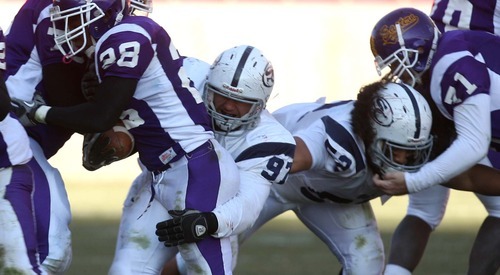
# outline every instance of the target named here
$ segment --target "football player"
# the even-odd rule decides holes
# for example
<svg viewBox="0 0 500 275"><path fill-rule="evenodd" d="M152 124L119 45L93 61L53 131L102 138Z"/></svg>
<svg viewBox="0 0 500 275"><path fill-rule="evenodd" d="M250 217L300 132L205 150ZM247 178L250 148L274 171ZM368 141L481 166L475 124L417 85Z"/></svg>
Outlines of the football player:
<svg viewBox="0 0 500 275"><path fill-rule="evenodd" d="M500 99L495 87L497 78L494 51L500 43L500 38L487 32L460 30L441 34L429 16L415 9L409 8L402 8L387 14L374 27L371 39L371 46L379 73L385 68L390 68L389 78L410 83L416 87L430 102L430 106L434 109L436 129L445 131L437 132L438 140L447 146L437 146L440 154L416 173L404 173L398 172L385 174L383 179L375 177L374 182L387 193L396 194L419 191L452 180L461 183L464 179L469 180L468 190L477 191L476 187L486 183L488 191L493 194L498 194L498 171L485 168L498 162L499 153L488 152L488 148L497 146L496 140L500 135L495 125L499 115L495 102ZM500 197L478 195L489 214L482 225L471 252L469 270L469 274L494 274L500 266L500 242L496 236L500 227ZM409 274L419 261L417 259L403 269L397 270L397 274ZM430 229L418 231L425 232L423 237L428 239ZM407 247L400 245L399 251L412 251ZM440 215L444 212L447 196L445 197ZM482 175L481 179L473 179L473 175ZM482 173L472 173L476 169L482 169ZM420 247L419 258L424 251ZM454 133L456 128L456 137L449 133ZM477 167L477 163L485 165ZM388 28L394 31L387 32Z"/></svg>
<svg viewBox="0 0 500 275"><path fill-rule="evenodd" d="M7 87L11 98L23 101L32 101L36 93L37 98L41 98L48 104L55 106L69 106L85 102L80 87L81 78L87 66L86 57L75 59L68 64L61 53L56 50L53 35L54 31L49 16L49 10L53 5L53 0L27 0L15 16L6 36L6 67L5 78ZM63 180L58 170L47 161L59 150L72 135L73 131L56 126L46 125L33 125L31 121L21 119L29 136L30 144L34 157L28 164L33 172L36 187L33 196L35 207L36 226L38 249L42 263L42 268L52 274L63 274L67 269L71 261L71 233L69 227L71 219L70 205L67 196Z"/></svg>
<svg viewBox="0 0 500 275"><path fill-rule="evenodd" d="M154 225L159 221L170 218L168 210L187 210L207 212L234 196L239 188L239 174L237 166L231 156L214 138L209 116L199 92L195 89L182 66L182 59L166 31L149 17L141 16L130 16L126 0L101 0L87 1L61 0L55 2L49 14L54 27L62 31L54 33L54 41L66 60L73 60L94 51L95 66L99 83L95 91L94 100L70 107L61 107L36 104L31 108L25 104L28 117L39 123L64 127L83 133L101 132L111 128L120 118L134 138L136 148L141 162L152 175L152 181L144 181L132 204L124 208L125 213L121 221L114 262L109 274L158 274L169 257L174 257L178 249L168 249L156 240ZM198 243L178 247L182 254L191 256L185 261L196 265L204 274L231 274L231 256L229 239L208 237ZM151 245L137 250L137 240Z"/></svg>
<svg viewBox="0 0 500 275"><path fill-rule="evenodd" d="M290 133L265 109L274 85L274 71L272 65L259 49L246 45L241 45L224 51L214 61L206 77L195 77L203 71L203 64L185 62L188 74L193 81L204 88L203 98L211 117L217 140L230 152L240 169L240 189L234 198L209 213L199 213L185 214L174 219L158 223L157 230L159 240L170 246L201 240L209 235L219 238L238 234L249 228L256 220L269 194L272 184L283 184L292 165L295 142ZM197 236L192 230L197 226L203 226L207 228L204 234ZM175 236L169 236L170 226L177 227ZM165 272L176 266L165 267ZM185 263L179 255L179 262ZM180 239L178 233L183 235Z"/></svg>
<svg viewBox="0 0 500 275"><path fill-rule="evenodd" d="M0 27L0 214L0 251L1 257L0 274L9 274L13 269L23 274L47 274L40 270L34 217L34 208L32 204L33 172L27 164L31 159L32 155L27 134L23 127L11 111L10 99L3 78L5 67L5 45L3 32Z"/></svg>
<svg viewBox="0 0 500 275"><path fill-rule="evenodd" d="M291 209L307 227L323 241L342 264L342 274L382 274L385 262L383 244L369 200L379 197L383 194L371 181L373 173L383 173L394 170L414 171L427 161L433 141L430 135L432 115L426 102L421 95L409 86L391 83L386 86L380 81L364 87L359 94L357 101L341 101L325 104L321 102L293 104L274 111L273 116L294 136L296 147L291 173L286 181L280 184L273 184L270 194L255 224L248 230L233 239L233 245L237 253L238 244L243 242L269 220ZM183 271L182 262L177 256L181 272ZM167 229L175 231L175 225ZM361 245L353 250L353 244Z"/></svg>

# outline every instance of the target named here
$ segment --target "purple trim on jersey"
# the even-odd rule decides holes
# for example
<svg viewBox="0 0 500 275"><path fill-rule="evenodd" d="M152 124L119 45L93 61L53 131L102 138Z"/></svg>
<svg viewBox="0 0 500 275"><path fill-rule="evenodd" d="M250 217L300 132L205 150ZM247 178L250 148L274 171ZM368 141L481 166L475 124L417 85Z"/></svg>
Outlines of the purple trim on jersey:
<svg viewBox="0 0 500 275"><path fill-rule="evenodd" d="M12 167L12 164L10 160L9 155L7 150L8 146L3 137L2 133L0 131L0 168Z"/></svg>
<svg viewBox="0 0 500 275"><path fill-rule="evenodd" d="M219 166L219 159L216 151L215 151L211 141L208 141L189 154L185 154L188 161L189 176L187 189L186 200L185 204L187 209L195 209L204 212L212 211L216 207L221 180L221 174Z"/></svg>
<svg viewBox="0 0 500 275"><path fill-rule="evenodd" d="M142 34L134 32L120 32L111 35L99 46L99 73L102 78L109 76L114 76L124 78L128 78L140 80L140 79L148 67L155 54L151 44L147 37ZM114 52L115 57L120 57L122 55L118 47L129 41L138 44L138 55L131 56L130 58L124 58L124 62L130 62L132 58L137 59L137 65L133 66L118 66L119 62L114 62L103 71L102 59L106 60L106 56L101 56L102 52L112 48ZM122 50L122 52L132 51L135 49L131 47Z"/></svg>
<svg viewBox="0 0 500 275"><path fill-rule="evenodd" d="M24 127L29 136L36 140L44 152L44 156L48 159L55 155L58 151L70 138L74 132L61 127L50 125L40 124L35 126L29 127Z"/></svg>
<svg viewBox="0 0 500 275"><path fill-rule="evenodd" d="M30 262L34 272L37 274L41 274L36 257L37 253L37 243L35 229L35 225L32 200L31 196L33 188L33 176L32 171L28 165L12 166L12 176L9 185L7 185L5 193L5 199L10 202L20 224L23 234L26 248Z"/></svg>
<svg viewBox="0 0 500 275"><path fill-rule="evenodd" d="M495 110L491 112L491 120L492 130L491 134L493 138L500 139L500 110Z"/></svg>
<svg viewBox="0 0 500 275"><path fill-rule="evenodd" d="M34 157L28 164L33 172L33 176L35 184L35 188L33 198L33 203L35 207L35 214L37 233L39 257L42 263L48 255L49 245L48 245L50 218L50 214L51 210L50 203L51 198L49 188L49 184L44 172Z"/></svg>
<svg viewBox="0 0 500 275"><path fill-rule="evenodd" d="M139 154L139 158L149 171L164 171L170 167L168 163L173 162L181 158L185 153L184 151L178 143L170 137L169 133L164 130L160 123L156 114L151 109L145 101L139 100L133 98L129 106L131 108L137 111L139 116L144 120L144 123L128 130L134 136L136 148ZM177 156L173 158L167 163L163 163L160 159L160 155L170 148L173 148ZM130 116L124 116L122 120L131 120Z"/></svg>
<svg viewBox="0 0 500 275"><path fill-rule="evenodd" d="M468 1L464 1L463 0L464 4L458 8L469 8L464 5L472 5L472 11L471 18L469 24L469 29L474 30L483 30L494 34L494 23L493 25L496 10L497 0L470 0ZM449 3L449 0L441 0L436 4L435 2L433 8L434 12L430 16L439 28L441 32L444 32L444 27L446 24L451 26L458 27L459 22L462 11L458 10L453 10L451 17L450 23L444 23L443 20L445 13L447 7Z"/></svg>
<svg viewBox="0 0 500 275"><path fill-rule="evenodd" d="M500 73L500 61L497 61L498 58L494 56L500 46L500 37L485 32L465 31L451 31L443 34L438 47L431 69L432 77L442 77L439 81L442 104L445 108L449 115L453 116L453 108L462 103L446 103L445 100L451 86L455 91L455 97L463 101L472 96L482 93L490 94L490 79L487 68ZM443 57L455 52L469 52L472 56L468 55L456 60L443 72L435 72L434 67ZM473 57L481 54L485 60L484 64ZM476 88L473 92L467 89L474 84ZM463 79L470 84L466 86ZM457 77L458 74L464 77ZM435 94L435 91L430 92Z"/></svg>
<svg viewBox="0 0 500 275"><path fill-rule="evenodd" d="M488 158L490 161L493 167L497 169L500 169L500 152L498 151L489 150L488 153Z"/></svg>
<svg viewBox="0 0 500 275"><path fill-rule="evenodd" d="M224 269L224 263L221 250L220 239L214 238L210 236L202 241L198 242L197 246L204 258L209 265L211 270L211 274L225 274Z"/></svg>
<svg viewBox="0 0 500 275"><path fill-rule="evenodd" d="M237 162L255 158L259 158L266 157L274 155L285 155L293 159L295 150L295 145L290 143L270 142L266 142L264 143L260 143L253 146L249 147L239 154L235 160Z"/></svg>
<svg viewBox="0 0 500 275"><path fill-rule="evenodd" d="M6 37L6 41L7 53L6 58L7 64L6 79L11 75L15 75L18 71L30 58L30 54L36 45L40 60L41 65L45 65L58 62L61 62L62 55L55 47L55 43L52 34L49 34L49 30L52 26L50 18L46 17L39 24L40 15L43 10L52 5L52 0L29 0L24 4L16 15L11 25L9 33ZM36 26L35 32L32 28Z"/></svg>
<svg viewBox="0 0 500 275"><path fill-rule="evenodd" d="M328 136L338 144L345 150L349 152L353 157L355 161L356 169L356 173L360 172L366 168L363 159L363 154L360 150L356 142L351 133L340 124L329 116L321 117L321 119L325 127L325 130ZM333 156L337 152L328 142L328 140L325 140L325 145L327 152ZM348 159L338 159L338 167L350 167L351 163L345 163Z"/></svg>
<svg viewBox="0 0 500 275"><path fill-rule="evenodd" d="M187 154L189 175L185 205L187 209L195 209L205 213L213 210L217 203L221 180L221 175L219 165L219 158L211 142L208 141L196 149L191 153ZM212 270L212 274L224 274L223 261L221 251L220 240L210 237L196 243L205 259L208 263Z"/></svg>
<svg viewBox="0 0 500 275"><path fill-rule="evenodd" d="M205 104L196 102L196 100L188 90L182 86L182 82L178 75L179 70L183 63L183 58L178 58L174 60L170 52L171 39L167 32L163 28L147 17L129 16L122 23L127 23L131 22L139 25L145 29L151 35L152 43L157 44L156 51L164 71L169 80L172 84L174 89L186 110L189 110L189 116L194 123L203 127L207 131L211 131L212 127L211 120L206 109ZM194 87L192 82L191 80L191 86Z"/></svg>

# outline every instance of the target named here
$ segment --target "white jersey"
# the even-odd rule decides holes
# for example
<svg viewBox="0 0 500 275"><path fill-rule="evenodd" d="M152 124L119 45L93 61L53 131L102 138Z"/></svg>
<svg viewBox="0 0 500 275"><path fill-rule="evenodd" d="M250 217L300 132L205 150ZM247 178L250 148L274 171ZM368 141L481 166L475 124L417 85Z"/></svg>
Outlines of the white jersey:
<svg viewBox="0 0 500 275"><path fill-rule="evenodd" d="M219 227L216 233L217 237L227 236L240 233L252 225L257 218L269 194L271 186L283 185L285 181L292 164L295 147L295 142L292 136L267 110L263 110L260 116L260 120L257 126L250 130L244 130L233 132L226 136L216 133L216 138L233 156L240 171L240 188L238 193L234 198L212 212L216 215L219 222Z"/></svg>
<svg viewBox="0 0 500 275"><path fill-rule="evenodd" d="M368 169L365 157L363 141L352 132L351 117L354 101L342 101L329 104L311 103L293 104L280 109L273 113L277 120L296 136L304 141L310 152L313 160L311 169L290 175L285 184L273 186L273 191L280 197L289 202L298 202L309 203L314 202L361 203L379 196L383 193L372 184L372 172Z"/></svg>
<svg viewBox="0 0 500 275"><path fill-rule="evenodd" d="M27 134L20 122L9 114L0 122L0 169L22 164L26 164L32 157L32 152L30 148Z"/></svg>
<svg viewBox="0 0 500 275"><path fill-rule="evenodd" d="M292 136L267 110L263 110L258 124L252 129L233 131L228 136L216 132L215 136L218 142L230 152L240 171L240 189L235 197L212 211L217 217L219 224L218 230L213 236L222 237L238 234L252 225L257 218L268 196L271 185L283 184L291 167L295 148L295 142ZM191 57L186 57L183 61L183 66L188 76L203 94L206 77L209 72L210 64Z"/></svg>

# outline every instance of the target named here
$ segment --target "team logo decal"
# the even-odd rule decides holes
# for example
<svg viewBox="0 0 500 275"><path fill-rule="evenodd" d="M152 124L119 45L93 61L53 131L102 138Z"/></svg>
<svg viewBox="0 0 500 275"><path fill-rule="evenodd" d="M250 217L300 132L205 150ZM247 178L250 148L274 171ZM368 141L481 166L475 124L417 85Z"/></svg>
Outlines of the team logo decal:
<svg viewBox="0 0 500 275"><path fill-rule="evenodd" d="M373 110L372 117L375 122L380 125L385 127L389 127L393 122L393 112L391 107L387 101L386 99L380 97L376 99L375 100L374 108Z"/></svg>
<svg viewBox="0 0 500 275"><path fill-rule="evenodd" d="M266 66L262 79L264 86L268 87L272 87L274 84L274 70L272 64L269 62Z"/></svg>
<svg viewBox="0 0 500 275"><path fill-rule="evenodd" d="M418 23L419 19L419 17L413 14L409 14L409 15L400 18L392 25L385 25L381 28L380 33L381 38L384 45L391 44L395 44L399 43L398 41L398 37L396 29L396 24L399 24L401 28L401 32L404 33L408 30L410 29Z"/></svg>

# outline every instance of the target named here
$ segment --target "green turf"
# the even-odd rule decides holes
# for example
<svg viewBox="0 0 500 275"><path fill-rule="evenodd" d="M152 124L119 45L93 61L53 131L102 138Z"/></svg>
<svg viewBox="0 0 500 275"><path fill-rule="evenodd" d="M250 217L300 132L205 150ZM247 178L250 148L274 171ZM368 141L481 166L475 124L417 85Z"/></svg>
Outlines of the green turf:
<svg viewBox="0 0 500 275"><path fill-rule="evenodd" d="M337 274L340 269L340 265L324 244L302 225L293 219L278 219L267 224L242 246L237 268L235 274L241 275L260 274L285 274L290 275L307 274L311 275L324 274ZM76 217L72 223L73 237L73 263L67 274L71 275L106 274L112 259L116 234L118 227L118 221L104 218L97 219L81 218ZM473 241L475 232L465 227L463 232L459 229L452 230L438 230L432 235L430 244L420 265L414 274L428 275L465 274L466 270L468 253ZM382 231L384 241L387 247L390 236L388 232Z"/></svg>

